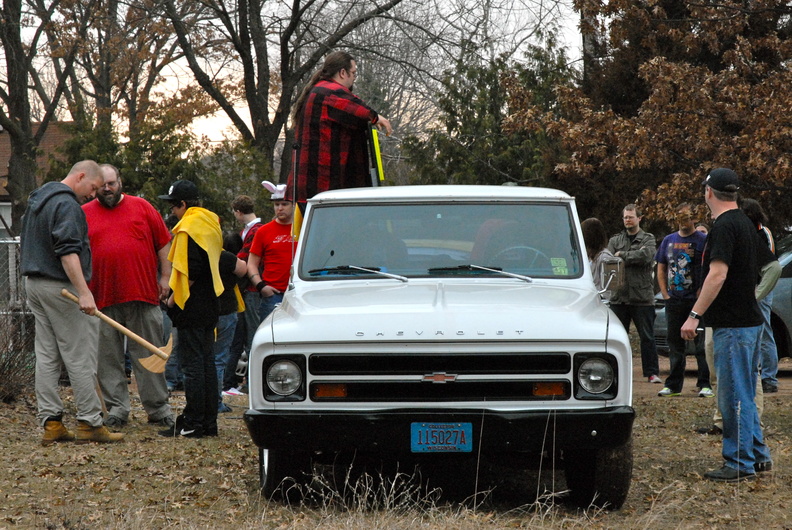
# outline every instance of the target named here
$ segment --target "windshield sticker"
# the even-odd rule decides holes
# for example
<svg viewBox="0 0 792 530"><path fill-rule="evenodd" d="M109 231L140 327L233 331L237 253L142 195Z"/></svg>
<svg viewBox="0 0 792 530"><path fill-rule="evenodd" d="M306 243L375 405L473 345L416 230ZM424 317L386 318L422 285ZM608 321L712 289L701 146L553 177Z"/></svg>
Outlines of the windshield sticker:
<svg viewBox="0 0 792 530"><path fill-rule="evenodd" d="M553 274L559 276L564 276L569 275L569 270L567 266L567 262L565 258L551 258L550 260L553 270Z"/></svg>

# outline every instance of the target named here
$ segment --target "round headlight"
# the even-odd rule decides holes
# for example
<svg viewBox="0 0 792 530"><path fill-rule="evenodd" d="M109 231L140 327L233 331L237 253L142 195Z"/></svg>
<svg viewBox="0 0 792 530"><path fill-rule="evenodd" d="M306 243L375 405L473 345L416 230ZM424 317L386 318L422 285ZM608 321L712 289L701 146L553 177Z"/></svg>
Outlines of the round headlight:
<svg viewBox="0 0 792 530"><path fill-rule="evenodd" d="M300 387L302 382L302 375L299 368L293 361L283 360L272 364L267 371L266 377L268 386L273 393L284 396L290 395L297 391Z"/></svg>
<svg viewBox="0 0 792 530"><path fill-rule="evenodd" d="M603 392L610 388L614 379L614 374L611 365L604 360L599 358L591 358L582 363L578 372L578 379L581 386L588 392L594 394L598 394Z"/></svg>

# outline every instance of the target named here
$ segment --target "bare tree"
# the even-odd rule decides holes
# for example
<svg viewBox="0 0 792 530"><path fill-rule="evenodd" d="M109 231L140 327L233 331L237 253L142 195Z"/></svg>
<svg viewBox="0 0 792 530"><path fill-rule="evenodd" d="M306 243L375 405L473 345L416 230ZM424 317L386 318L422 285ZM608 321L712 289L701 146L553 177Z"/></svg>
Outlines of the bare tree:
<svg viewBox="0 0 792 530"><path fill-rule="evenodd" d="M273 166L278 140L285 137L288 146L292 132L287 129L289 111L300 86L317 67L329 50L342 47L352 50L361 60L361 76L358 82L358 93L409 133L426 127L436 116L432 103L443 72L464 46L474 41L483 55L518 53L522 45L557 19L556 0L486 0L388 0L377 2L366 0L313 0L278 3L259 0L163 0L182 49L196 80L218 103L243 138L263 153ZM196 46L211 40L233 54L220 64L196 52ZM236 108L236 95L247 105L249 116L243 117ZM287 148L282 155L287 160L291 154ZM289 165L282 164L282 179ZM238 92L227 91L231 87L240 87Z"/></svg>
<svg viewBox="0 0 792 530"><path fill-rule="evenodd" d="M361 13L351 8L364 4L360 1L338 2L323 0L294 1L290 4L267 3L260 0L208 0L198 3L188 0L164 0L166 9L190 68L201 87L212 96L228 116L243 139L262 152L273 167L277 143L287 123L291 105L300 82L313 71L328 51L340 44L347 35L370 20L383 16L404 0L389 0L380 4L366 2L367 6ZM233 80L233 70L222 77L214 76L211 69L217 67L196 52L196 47L201 41L201 36L211 39L221 36L234 51L236 64L227 66L238 68L239 79ZM235 85L234 81L242 86L241 95L248 108L250 125L235 109L233 97L223 87ZM186 20L197 21L191 32Z"/></svg>
<svg viewBox="0 0 792 530"><path fill-rule="evenodd" d="M142 122L146 117L152 102L152 92L164 83L163 72L183 57L162 9L162 4L156 0L97 0L95 6L83 0L66 4L59 11L65 20L87 18L91 21L89 30L78 50L65 93L68 111L76 121L89 120L95 123L97 129L109 132L123 123L122 130L133 142L138 135ZM50 44L59 42L66 38L70 29L66 24L44 26ZM56 72L63 70L62 57L53 56L53 66ZM45 14L44 0L35 0L39 17L43 18ZM35 86L40 87L45 83L38 82Z"/></svg>
<svg viewBox="0 0 792 530"><path fill-rule="evenodd" d="M0 125L9 136L11 151L8 168L8 190L12 205L12 229L16 231L27 204L27 197L36 185L36 157L38 146L50 123L56 116L60 100L66 89L66 80L72 70L76 53L86 33L89 19L81 17L66 21L58 18L56 12L60 5L60 0L43 1L3 0L0 22L0 41L2 45L3 70L0 74L0 98L4 105L0 109ZM51 47L43 37L46 25L68 22L71 29L69 37L57 43L57 47ZM37 72L51 65L50 57L60 57L60 68L55 71L54 82L48 91L36 86ZM38 127L35 131L31 122L31 97L37 97L43 111ZM92 10L93 0L87 0L87 11ZM31 85L40 90L30 91Z"/></svg>

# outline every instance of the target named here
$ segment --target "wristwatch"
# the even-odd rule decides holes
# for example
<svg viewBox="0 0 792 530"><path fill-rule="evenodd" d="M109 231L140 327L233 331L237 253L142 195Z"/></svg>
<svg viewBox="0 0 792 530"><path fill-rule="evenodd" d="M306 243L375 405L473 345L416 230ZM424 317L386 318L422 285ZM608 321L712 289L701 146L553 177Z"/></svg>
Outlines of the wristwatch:
<svg viewBox="0 0 792 530"><path fill-rule="evenodd" d="M690 311L689 316L689 318L694 318L692 319L700 320L701 316L702 315L700 315L694 311Z"/></svg>

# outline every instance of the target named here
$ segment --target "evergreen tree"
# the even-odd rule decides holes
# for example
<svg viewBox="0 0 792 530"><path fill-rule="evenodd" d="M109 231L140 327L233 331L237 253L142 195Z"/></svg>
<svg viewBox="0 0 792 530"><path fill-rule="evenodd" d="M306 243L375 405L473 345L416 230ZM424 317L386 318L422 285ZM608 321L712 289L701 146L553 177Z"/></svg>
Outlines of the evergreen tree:
<svg viewBox="0 0 792 530"><path fill-rule="evenodd" d="M564 51L555 48L555 43L551 38L547 48L532 47L524 63L509 62L501 56L483 64L470 60L475 54L469 53L447 72L443 82L444 92L439 99L441 123L424 138L412 136L405 139L403 149L415 171L412 183L429 184L500 184L511 182L523 185L544 185L553 168L545 154L553 150L552 141L540 130L504 130L504 123L510 113L509 100L509 86L518 84L530 93L530 103L550 112L554 105L553 86L558 83L568 83L575 73L568 65Z"/></svg>

